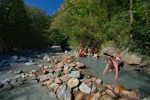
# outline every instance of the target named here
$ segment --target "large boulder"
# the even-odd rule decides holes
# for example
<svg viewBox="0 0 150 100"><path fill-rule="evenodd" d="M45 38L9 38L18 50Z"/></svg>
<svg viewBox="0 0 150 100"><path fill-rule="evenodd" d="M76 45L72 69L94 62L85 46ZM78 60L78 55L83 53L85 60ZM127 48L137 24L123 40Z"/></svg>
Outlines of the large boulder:
<svg viewBox="0 0 150 100"><path fill-rule="evenodd" d="M81 74L80 71L71 71L71 73L67 75L69 75L69 77L76 78L80 78Z"/></svg>
<svg viewBox="0 0 150 100"><path fill-rule="evenodd" d="M58 99L63 100L64 100L64 95L67 89L66 85L64 84L63 84L57 89L57 93Z"/></svg>
<svg viewBox="0 0 150 100"><path fill-rule="evenodd" d="M121 55L121 59L128 64L134 65L135 64L140 64L142 61L142 59L136 55L135 54L123 53L122 51Z"/></svg>
<svg viewBox="0 0 150 100"><path fill-rule="evenodd" d="M68 87L73 88L77 86L78 86L79 82L79 80L75 78L71 78L67 83Z"/></svg>
<svg viewBox="0 0 150 100"><path fill-rule="evenodd" d="M89 86L84 83L83 83L79 86L79 90L85 93L89 94L91 92L91 88L87 87Z"/></svg>

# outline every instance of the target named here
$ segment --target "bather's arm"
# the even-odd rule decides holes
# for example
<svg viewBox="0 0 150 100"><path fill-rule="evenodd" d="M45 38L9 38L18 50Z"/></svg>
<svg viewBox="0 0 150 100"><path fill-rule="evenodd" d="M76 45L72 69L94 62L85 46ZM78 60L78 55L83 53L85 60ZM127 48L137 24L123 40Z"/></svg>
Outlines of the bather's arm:
<svg viewBox="0 0 150 100"><path fill-rule="evenodd" d="M103 74L104 76L109 66L107 65L109 64L107 64L103 72Z"/></svg>

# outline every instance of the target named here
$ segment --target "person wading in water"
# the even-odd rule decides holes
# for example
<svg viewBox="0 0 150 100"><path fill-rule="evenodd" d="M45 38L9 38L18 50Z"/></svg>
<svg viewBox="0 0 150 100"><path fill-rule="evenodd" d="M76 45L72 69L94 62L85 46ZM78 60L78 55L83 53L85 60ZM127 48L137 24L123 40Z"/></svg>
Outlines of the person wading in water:
<svg viewBox="0 0 150 100"><path fill-rule="evenodd" d="M103 74L104 76L106 72L109 67L109 71L112 72L115 68L116 75L115 76L115 80L119 79L118 78L120 67L123 67L124 65L123 61L121 60L120 55L119 53L114 53L114 55L112 56L108 54L108 52L104 53L104 54L108 56L107 61L107 63L105 69L103 70Z"/></svg>

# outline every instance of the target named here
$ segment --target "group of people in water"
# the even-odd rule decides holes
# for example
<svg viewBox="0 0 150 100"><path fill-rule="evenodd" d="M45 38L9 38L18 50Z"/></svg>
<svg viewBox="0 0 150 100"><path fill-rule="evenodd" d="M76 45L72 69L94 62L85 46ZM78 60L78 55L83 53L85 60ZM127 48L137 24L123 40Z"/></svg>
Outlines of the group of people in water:
<svg viewBox="0 0 150 100"><path fill-rule="evenodd" d="M105 74L108 68L111 73L113 70L115 70L115 80L119 79L118 78L120 68L124 66L124 64L122 60L121 59L120 53L118 52L113 53L113 55L110 55L110 50L108 50L103 54L107 56L106 66L105 69L104 69L102 74L105 75ZM80 48L79 53L79 57L81 57L90 56L90 55L97 59L99 56L98 54L98 50L96 49L94 50L93 48L89 48L83 49L85 48Z"/></svg>
<svg viewBox="0 0 150 100"><path fill-rule="evenodd" d="M96 58L97 60L98 56L99 58L98 51L97 49L89 48L80 48L79 53L79 57L92 56Z"/></svg>

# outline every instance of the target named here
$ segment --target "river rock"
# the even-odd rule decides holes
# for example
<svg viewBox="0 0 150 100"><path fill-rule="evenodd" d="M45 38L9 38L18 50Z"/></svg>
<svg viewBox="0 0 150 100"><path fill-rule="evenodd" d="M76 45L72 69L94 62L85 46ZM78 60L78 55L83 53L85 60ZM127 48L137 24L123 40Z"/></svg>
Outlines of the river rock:
<svg viewBox="0 0 150 100"><path fill-rule="evenodd" d="M135 64L140 64L142 61L142 59L136 55L127 53L121 53L121 59L128 64L132 64L130 65Z"/></svg>
<svg viewBox="0 0 150 100"><path fill-rule="evenodd" d="M101 93L101 91L105 91L106 89L107 88L103 85L97 85L96 88L97 86L97 91L98 89Z"/></svg>
<svg viewBox="0 0 150 100"><path fill-rule="evenodd" d="M72 94L70 90L70 89L67 88L67 89L64 94L64 100L74 100L72 98Z"/></svg>
<svg viewBox="0 0 150 100"><path fill-rule="evenodd" d="M73 90L73 92L78 92L79 91L79 87L75 87Z"/></svg>
<svg viewBox="0 0 150 100"><path fill-rule="evenodd" d="M13 72L16 74L20 74L23 73L23 70L21 70Z"/></svg>
<svg viewBox="0 0 150 100"><path fill-rule="evenodd" d="M39 75L40 81L42 82L54 77L52 73L49 73L45 75Z"/></svg>
<svg viewBox="0 0 150 100"><path fill-rule="evenodd" d="M96 85L101 85L102 84L102 80L100 79L96 79L95 82Z"/></svg>
<svg viewBox="0 0 150 100"><path fill-rule="evenodd" d="M69 75L69 77L76 78L80 78L80 71L71 71L71 73L67 75Z"/></svg>
<svg viewBox="0 0 150 100"><path fill-rule="evenodd" d="M57 77L61 75L62 69L63 68L57 68L55 71L54 76Z"/></svg>
<svg viewBox="0 0 150 100"><path fill-rule="evenodd" d="M59 87L59 85L60 84L52 83L49 85L51 89L53 89L54 92L56 92Z"/></svg>
<svg viewBox="0 0 150 100"><path fill-rule="evenodd" d="M57 68L60 68L64 67L64 63L62 62L60 62L57 64Z"/></svg>
<svg viewBox="0 0 150 100"><path fill-rule="evenodd" d="M59 77L62 81L62 82L66 82L65 83L69 81L70 78L68 74L64 75L63 75Z"/></svg>
<svg viewBox="0 0 150 100"><path fill-rule="evenodd" d="M51 91L50 93L49 91L49 96L52 98L56 99L57 97L55 93Z"/></svg>
<svg viewBox="0 0 150 100"><path fill-rule="evenodd" d="M76 67L78 68L82 68L86 66L82 63L78 62L76 62Z"/></svg>
<svg viewBox="0 0 150 100"><path fill-rule="evenodd" d="M2 84L11 83L11 79L8 78L4 80L3 79Z"/></svg>
<svg viewBox="0 0 150 100"><path fill-rule="evenodd" d="M78 86L79 82L79 80L75 78L71 78L67 83L68 87L73 88L77 86Z"/></svg>
<svg viewBox="0 0 150 100"><path fill-rule="evenodd" d="M91 92L93 93L97 91L97 88L95 83L93 83L92 86Z"/></svg>
<svg viewBox="0 0 150 100"><path fill-rule="evenodd" d="M76 93L74 97L75 97L75 100L85 100L85 98L86 94L84 92L78 91L80 92Z"/></svg>
<svg viewBox="0 0 150 100"><path fill-rule="evenodd" d="M13 85L8 83L5 83L2 89L4 91L8 91L12 89L13 87Z"/></svg>
<svg viewBox="0 0 150 100"><path fill-rule="evenodd" d="M57 84L61 84L62 82L60 78L56 77L54 80L55 83Z"/></svg>
<svg viewBox="0 0 150 100"><path fill-rule="evenodd" d="M140 98L140 97L139 93L134 92L136 91L131 91L124 90L120 91L120 94L127 97L132 100L139 100Z"/></svg>
<svg viewBox="0 0 150 100"><path fill-rule="evenodd" d="M83 83L79 86L79 90L85 93L89 94L91 92L91 88L90 88L84 83Z"/></svg>
<svg viewBox="0 0 150 100"><path fill-rule="evenodd" d="M106 89L106 93L110 96L114 98L117 98L117 96L112 90Z"/></svg>
<svg viewBox="0 0 150 100"><path fill-rule="evenodd" d="M67 88L65 84L63 84L57 89L57 93L58 99L63 100L64 100L64 95L66 91Z"/></svg>
<svg viewBox="0 0 150 100"><path fill-rule="evenodd" d="M52 81L55 79L52 78L46 81L47 86L48 85L49 85L54 82Z"/></svg>

